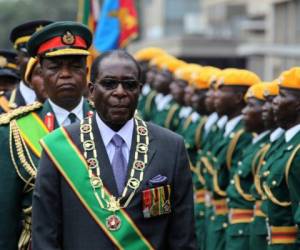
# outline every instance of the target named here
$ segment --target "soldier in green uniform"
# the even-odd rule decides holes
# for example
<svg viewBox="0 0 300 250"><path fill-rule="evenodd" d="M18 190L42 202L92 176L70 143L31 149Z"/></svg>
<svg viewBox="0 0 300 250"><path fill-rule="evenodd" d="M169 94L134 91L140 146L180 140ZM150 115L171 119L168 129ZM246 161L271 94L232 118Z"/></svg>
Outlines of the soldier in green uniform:
<svg viewBox="0 0 300 250"><path fill-rule="evenodd" d="M226 191L228 199L229 217L229 224L226 232L228 233L226 240L226 249L230 250L249 249L249 232L250 222L252 221L254 212L253 210L255 198L250 193L250 189L253 182L253 166L261 149L265 146L269 139L270 130L266 130L262 118L262 109L264 102L264 83L259 83L250 87L247 92L245 98L247 105L243 110L243 119L245 123L245 131L257 134L253 139L251 144L245 148L241 160L237 162L237 166L233 167L236 169L230 185L227 187Z"/></svg>
<svg viewBox="0 0 300 250"><path fill-rule="evenodd" d="M29 54L33 57L38 57L40 63L46 91L49 97L44 104L37 102L17 109L1 116L0 121L0 134L2 150L0 160L1 171L0 180L0 249L12 250L17 249L27 249L30 243L31 215L32 194L35 184L38 164L42 151L39 141L43 136L59 126L72 123L84 118L90 111L90 106L82 97L86 86L87 72L86 57L89 53L88 49L92 41L92 34L86 26L72 22L58 22L47 26L33 35L28 44Z"/></svg>
<svg viewBox="0 0 300 250"><path fill-rule="evenodd" d="M209 87L209 81L212 76L220 71L216 68L210 67L202 67L199 71L195 71L191 77L190 84L195 88L194 93L191 98L191 105L195 111L189 116L184 125L182 133L183 137L184 137L187 150L190 157L194 188L195 218L196 232L197 240L199 249L205 249L205 241L206 237L205 232L205 190L204 188L205 182L204 178L201 173L199 168L196 167L198 151L202 146L202 139L204 132L204 127L206 120L207 111L205 105L206 93Z"/></svg>
<svg viewBox="0 0 300 250"><path fill-rule="evenodd" d="M25 74L25 81L27 82L31 89L33 89L36 95L37 101L44 103L44 102L47 98L47 94L45 90L44 83L41 72L41 66L37 58L35 58L31 57L27 64Z"/></svg>
<svg viewBox="0 0 300 250"><path fill-rule="evenodd" d="M178 113L179 120L178 129L175 131L179 134L183 135L184 130L186 129L186 125L190 123L191 121L191 115L194 111L191 104L191 96L186 98L186 94L185 90L188 88L195 88L193 87L195 86L190 86L191 77L194 72L196 72L200 71L202 67L200 65L194 64L188 64L178 68L174 73L174 81L171 83L170 88L171 93L174 99L180 107L179 114ZM194 89L192 91L192 93L194 93ZM187 92L187 95L189 95L189 92ZM188 99L187 101L186 103L186 99Z"/></svg>
<svg viewBox="0 0 300 250"><path fill-rule="evenodd" d="M267 249L267 236L268 236L266 224L266 214L262 210L262 202L265 197L259 179L259 172L263 162L263 160L269 150L272 151L271 146L276 146L276 141L284 134L284 130L278 127L275 122L273 113L272 104L273 99L278 95L279 91L278 81L274 81L272 82L264 82L264 97L265 101L263 106L262 119L263 119L265 128L269 130L270 132L268 143L263 146L256 155L253 160L252 171L254 178L250 191L251 191L251 194L255 200L255 204L253 214L253 220L250 224L250 250L254 250L258 249L265 250Z"/></svg>
<svg viewBox="0 0 300 250"><path fill-rule="evenodd" d="M19 74L18 67L16 63L16 59L17 55L16 53L8 50L0 50L0 113L4 113L9 111L8 93L7 92L12 90L15 88L19 81Z"/></svg>
<svg viewBox="0 0 300 250"><path fill-rule="evenodd" d="M241 112L245 105L244 96L249 86L259 82L260 80L257 75L250 71L235 69L227 69L222 72L222 77L219 78L217 85L216 99L215 103L217 112L220 116L227 115L229 119L225 126L223 134L219 138L217 142L214 146L211 153L202 160L213 176L212 181L213 188L212 195L213 215L209 224L208 231L208 249L225 249L225 234L228 224L228 210L226 198L227 198L226 189L235 171L235 167L240 158L245 147L251 143L252 135L244 131L244 124L242 118ZM228 232L231 236L243 234L245 232L234 232Z"/></svg>
<svg viewBox="0 0 300 250"><path fill-rule="evenodd" d="M184 62L174 58L168 58L162 61L159 65L160 69L156 75L153 84L154 89L158 92L155 98L156 108L153 112L153 116L151 121L159 125L174 131L176 131L178 127L179 123L179 113L180 107L178 103L174 99L170 92L170 85L173 80L173 73L181 66L185 64Z"/></svg>
<svg viewBox="0 0 300 250"><path fill-rule="evenodd" d="M152 59L149 63L149 68L146 74L146 81L148 84L142 90L143 94L141 95L146 95L146 98L144 98L140 101L139 102L138 107L139 113L146 121L150 121L154 117L156 110L157 103L159 103L159 99L163 96L159 92L158 94L153 85L155 78L159 70L158 64L170 57L170 55L166 54L168 55L164 55L158 56Z"/></svg>
<svg viewBox="0 0 300 250"><path fill-rule="evenodd" d="M160 48L154 47L149 47L140 50L135 53L134 56L140 65L142 70L142 81L143 85L141 93L139 97L138 110L141 117L145 120L149 120L147 116L149 116L148 115L145 109L147 98L151 95L153 95L151 86L155 73L155 65L151 69L150 66L150 62L152 59L167 55L165 51Z"/></svg>
<svg viewBox="0 0 300 250"><path fill-rule="evenodd" d="M263 190L266 196L266 203L265 201L269 236L269 242L268 249L282 249L289 250L300 249L297 240L299 233L297 223L299 203L299 169L298 165L299 159L300 129L299 109L300 85L300 77L299 79L300 68L294 68L282 73L279 79L280 83L280 88L279 95L273 101L273 106L275 118L277 122L282 128L286 129L283 140L278 144L277 149L272 152L266 160L261 169L262 173L261 177Z"/></svg>
<svg viewBox="0 0 300 250"><path fill-rule="evenodd" d="M11 31L10 36L10 40L17 52L17 60L20 71L20 76L21 80L17 88L9 93L9 108L14 109L18 107L30 104L36 101L36 95L34 91L30 88L25 80L25 76L26 66L28 62L30 56L28 54L27 47L27 43L31 36L37 31L41 29L45 26L51 23L51 21L45 20L33 20L35 21L30 21L17 26Z"/></svg>

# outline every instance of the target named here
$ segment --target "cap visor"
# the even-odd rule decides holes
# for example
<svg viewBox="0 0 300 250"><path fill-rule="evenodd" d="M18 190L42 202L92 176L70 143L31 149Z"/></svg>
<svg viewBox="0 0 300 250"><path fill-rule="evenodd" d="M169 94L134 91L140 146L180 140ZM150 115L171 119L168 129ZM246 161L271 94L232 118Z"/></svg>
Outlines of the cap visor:
<svg viewBox="0 0 300 250"><path fill-rule="evenodd" d="M65 48L67 49L63 49L50 52L44 54L46 55L43 56L48 57L62 56L71 55L82 55L86 56L90 54L89 51L82 49L77 49L69 48Z"/></svg>

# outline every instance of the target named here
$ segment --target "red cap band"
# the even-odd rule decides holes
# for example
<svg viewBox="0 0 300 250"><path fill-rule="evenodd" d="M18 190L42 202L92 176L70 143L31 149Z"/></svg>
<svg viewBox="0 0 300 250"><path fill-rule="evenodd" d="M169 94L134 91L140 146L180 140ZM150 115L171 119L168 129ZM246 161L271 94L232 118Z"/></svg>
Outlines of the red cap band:
<svg viewBox="0 0 300 250"><path fill-rule="evenodd" d="M68 46L73 47L85 49L87 49L87 45L85 40L82 37L78 36L74 36L75 40L73 41L75 42L70 45L67 44L62 41L62 37L58 36L60 37L55 37L43 43L39 48L37 54L42 54L48 51L56 48Z"/></svg>

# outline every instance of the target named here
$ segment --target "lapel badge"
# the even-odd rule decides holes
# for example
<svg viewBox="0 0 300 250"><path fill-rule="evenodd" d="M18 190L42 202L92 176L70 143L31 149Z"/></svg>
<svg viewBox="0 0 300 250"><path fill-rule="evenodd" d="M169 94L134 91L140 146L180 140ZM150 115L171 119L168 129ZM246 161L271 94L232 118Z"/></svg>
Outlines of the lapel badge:
<svg viewBox="0 0 300 250"><path fill-rule="evenodd" d="M138 126L137 130L139 135L143 135L143 136L147 135L148 131L146 130L148 129L142 126Z"/></svg>
<svg viewBox="0 0 300 250"><path fill-rule="evenodd" d="M73 45L75 42L75 36L69 31L65 31L67 32L63 35L62 40L62 42L66 45Z"/></svg>

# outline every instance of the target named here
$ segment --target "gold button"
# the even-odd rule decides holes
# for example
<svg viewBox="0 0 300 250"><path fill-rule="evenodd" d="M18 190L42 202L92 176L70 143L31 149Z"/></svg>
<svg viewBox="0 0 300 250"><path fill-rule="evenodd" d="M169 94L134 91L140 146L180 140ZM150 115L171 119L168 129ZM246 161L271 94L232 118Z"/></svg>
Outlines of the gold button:
<svg viewBox="0 0 300 250"><path fill-rule="evenodd" d="M274 186L277 184L276 180L273 180L272 183L273 187Z"/></svg>
<svg viewBox="0 0 300 250"><path fill-rule="evenodd" d="M265 171L263 174L264 178L265 177L269 176L270 172L271 171Z"/></svg>
<svg viewBox="0 0 300 250"><path fill-rule="evenodd" d="M230 198L226 198L226 202L229 203L230 202Z"/></svg>
<svg viewBox="0 0 300 250"><path fill-rule="evenodd" d="M240 161L238 161L238 165L241 166L242 164L242 162Z"/></svg>
<svg viewBox="0 0 300 250"><path fill-rule="evenodd" d="M231 178L230 182L232 185L236 182L232 179Z"/></svg>
<svg viewBox="0 0 300 250"><path fill-rule="evenodd" d="M243 230L239 230L238 232L241 236L243 234Z"/></svg>
<svg viewBox="0 0 300 250"><path fill-rule="evenodd" d="M215 220L215 216L211 216L210 218L213 222Z"/></svg>
<svg viewBox="0 0 300 250"><path fill-rule="evenodd" d="M223 228L227 228L228 226L228 224L227 223L223 223L222 227L223 225Z"/></svg>
<svg viewBox="0 0 300 250"><path fill-rule="evenodd" d="M242 170L239 170L238 173L240 176L242 174Z"/></svg>
<svg viewBox="0 0 300 250"><path fill-rule="evenodd" d="M266 163L266 161L264 161L263 160L262 165L265 165Z"/></svg>
<svg viewBox="0 0 300 250"><path fill-rule="evenodd" d="M200 216L204 216L204 212L202 211L200 211L199 214Z"/></svg>

